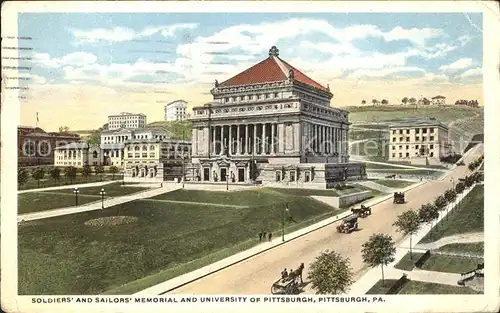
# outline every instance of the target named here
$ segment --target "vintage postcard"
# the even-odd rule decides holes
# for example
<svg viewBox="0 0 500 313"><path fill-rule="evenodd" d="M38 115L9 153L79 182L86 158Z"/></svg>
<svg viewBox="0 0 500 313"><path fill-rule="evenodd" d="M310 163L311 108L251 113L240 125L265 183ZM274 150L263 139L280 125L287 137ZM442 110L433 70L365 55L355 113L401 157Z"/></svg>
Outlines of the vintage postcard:
<svg viewBox="0 0 500 313"><path fill-rule="evenodd" d="M262 2L18 2L2 4L1 206L1 301L4 312L167 312L273 312L326 311L373 312L497 312L500 304L499 216L497 175L500 171L499 127L499 6L492 2Z"/></svg>

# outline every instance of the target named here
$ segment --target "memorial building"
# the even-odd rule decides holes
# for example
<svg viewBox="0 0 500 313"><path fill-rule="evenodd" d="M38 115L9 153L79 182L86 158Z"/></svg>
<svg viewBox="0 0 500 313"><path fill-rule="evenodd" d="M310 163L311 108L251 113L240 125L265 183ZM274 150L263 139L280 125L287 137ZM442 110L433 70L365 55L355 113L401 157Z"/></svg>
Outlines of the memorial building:
<svg viewBox="0 0 500 313"><path fill-rule="evenodd" d="M347 111L329 106L333 96L329 86L325 87L312 79L279 57L279 51L274 45L269 51L269 57L257 64L229 79L220 83L216 80L212 91L213 101L203 106L193 108L193 116L189 119L193 122L192 137L192 179L196 181L215 182L254 183L283 186L290 185L332 187L335 183L366 178L364 163L349 163L348 139L349 123Z"/></svg>

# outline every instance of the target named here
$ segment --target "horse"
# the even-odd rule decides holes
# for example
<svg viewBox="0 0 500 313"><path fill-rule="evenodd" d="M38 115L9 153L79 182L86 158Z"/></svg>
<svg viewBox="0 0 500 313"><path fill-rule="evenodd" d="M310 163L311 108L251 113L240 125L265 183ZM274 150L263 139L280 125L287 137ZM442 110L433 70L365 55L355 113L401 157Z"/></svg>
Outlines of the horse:
<svg viewBox="0 0 500 313"><path fill-rule="evenodd" d="M300 279L301 285L303 282L302 273L305 266L304 267L304 263L301 263L299 267L295 270L291 272L290 271L289 278L291 279L295 279L297 277L301 278Z"/></svg>

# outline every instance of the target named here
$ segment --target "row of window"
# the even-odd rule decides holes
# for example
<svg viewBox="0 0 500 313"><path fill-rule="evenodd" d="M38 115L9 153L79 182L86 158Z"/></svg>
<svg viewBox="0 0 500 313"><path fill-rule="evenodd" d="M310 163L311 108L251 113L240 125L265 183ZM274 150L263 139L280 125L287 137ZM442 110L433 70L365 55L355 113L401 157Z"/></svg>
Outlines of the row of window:
<svg viewBox="0 0 500 313"><path fill-rule="evenodd" d="M407 151L405 154L405 157L409 158L410 156L410 155ZM432 152L430 152L429 155L430 157L434 157L434 153ZM403 153L399 153L399 158L403 158ZM395 158L396 158L396 153L392 153L392 157ZM417 152L414 154L417 156L420 154Z"/></svg>
<svg viewBox="0 0 500 313"><path fill-rule="evenodd" d="M259 100L275 98L279 98L279 93L267 93L265 94L251 95L235 97L228 97L224 98L224 102L226 103L242 101Z"/></svg>
<svg viewBox="0 0 500 313"><path fill-rule="evenodd" d="M148 156L148 154L146 153L142 153L142 156L141 153L137 153L133 154L134 153L129 153L127 154L128 158L138 158L142 157L143 158L147 158ZM150 159L151 158L153 158L157 155L154 153L155 152L149 154Z"/></svg>
<svg viewBox="0 0 500 313"><path fill-rule="evenodd" d="M434 141L434 136L429 136L429 141ZM415 141L420 141L420 137L419 136L415 136ZM399 137L399 142L405 141L404 140L405 138L403 137ZM406 141L406 142L410 142L410 136L406 137ZM425 142L427 137L423 136L422 137L422 141ZM396 142L397 137L393 137L392 140L392 142Z"/></svg>
<svg viewBox="0 0 500 313"><path fill-rule="evenodd" d="M77 166L82 166L82 162L76 162L72 161L74 162L59 162L55 165L62 165Z"/></svg>
<svg viewBox="0 0 500 313"><path fill-rule="evenodd" d="M429 149L434 149L434 145L432 143L430 146L429 144ZM415 149L419 149L420 147L419 145L415 145L414 148ZM411 147L408 145L406 145L406 150L407 150ZM396 146L392 146L392 150L396 150ZM399 145L399 149L402 149L403 146L401 145ZM423 146L422 144L421 148L425 148L424 144Z"/></svg>
<svg viewBox="0 0 500 313"><path fill-rule="evenodd" d="M423 134L427 133L428 128L421 128L423 129L417 128L415 128L415 133L419 134L421 129ZM429 128L429 132L432 133L434 133L434 128ZM406 129L405 132L406 134L410 134L410 129ZM399 134L403 134L404 132L401 128L399 131ZM397 132L398 131L394 130L393 129L392 134L396 134Z"/></svg>
<svg viewBox="0 0 500 313"><path fill-rule="evenodd" d="M152 136L146 135L136 135L132 136L130 135L127 135L123 136L105 136L103 137L103 141L116 141L121 140L140 139L148 139L152 138L157 139L167 139L167 135L156 135Z"/></svg>
<svg viewBox="0 0 500 313"><path fill-rule="evenodd" d="M285 180L285 176L284 176L282 171L281 170L277 170L279 171L276 171L276 182L284 181ZM294 182L296 179L296 172L295 170L292 170L288 171L288 177L290 182ZM310 182L311 180L311 172L309 171L305 171L304 174L304 182Z"/></svg>

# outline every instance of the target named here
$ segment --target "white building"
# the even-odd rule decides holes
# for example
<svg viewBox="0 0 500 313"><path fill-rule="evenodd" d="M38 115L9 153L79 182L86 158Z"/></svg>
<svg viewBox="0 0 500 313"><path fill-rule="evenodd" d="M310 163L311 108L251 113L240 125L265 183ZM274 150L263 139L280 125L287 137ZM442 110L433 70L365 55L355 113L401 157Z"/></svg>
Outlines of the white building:
<svg viewBox="0 0 500 313"><path fill-rule="evenodd" d="M437 96L436 96L431 99L431 103L434 105L445 105L445 101L446 97L439 95Z"/></svg>
<svg viewBox="0 0 500 313"><path fill-rule="evenodd" d="M151 140L155 139L160 140L165 140L169 138L169 134L167 130L161 127L143 127L145 128L128 129L124 128L112 130L104 131L101 134L101 148L103 151L103 161L105 165L112 165L122 167L124 166L124 145L127 141L134 140Z"/></svg>
<svg viewBox="0 0 500 313"><path fill-rule="evenodd" d="M187 102L183 100L176 100L174 101L169 103L164 106L165 116L165 121L178 121L185 120L186 118Z"/></svg>
<svg viewBox="0 0 500 313"><path fill-rule="evenodd" d="M85 142L75 142L62 146L56 147L54 151L54 166L59 167L66 167L70 166L77 167L82 167L86 165L90 165L93 166L102 164L102 156L101 151L98 145L91 145Z"/></svg>
<svg viewBox="0 0 500 313"><path fill-rule="evenodd" d="M390 135L389 150L389 161L407 161L413 164L439 164L440 158L450 155L451 147L448 141L448 128L435 120L429 119L430 120L410 121L392 125L389 128Z"/></svg>
<svg viewBox="0 0 500 313"><path fill-rule="evenodd" d="M341 181L361 179L366 177L364 164L349 162L348 139L349 123L347 111L330 106L330 102L333 96L329 87L325 87L312 79L279 57L279 50L274 45L269 51L269 57L222 83L216 81L212 91L213 101L206 105L193 108L192 148L193 180L215 182L256 183L285 186L315 185L324 188L328 188Z"/></svg>
<svg viewBox="0 0 500 313"><path fill-rule="evenodd" d="M108 130L113 130L123 128L133 128L131 129L146 127L146 115L140 113L136 114L124 112L117 115L112 115L108 116Z"/></svg>

